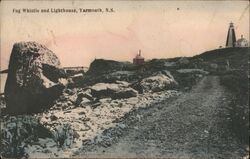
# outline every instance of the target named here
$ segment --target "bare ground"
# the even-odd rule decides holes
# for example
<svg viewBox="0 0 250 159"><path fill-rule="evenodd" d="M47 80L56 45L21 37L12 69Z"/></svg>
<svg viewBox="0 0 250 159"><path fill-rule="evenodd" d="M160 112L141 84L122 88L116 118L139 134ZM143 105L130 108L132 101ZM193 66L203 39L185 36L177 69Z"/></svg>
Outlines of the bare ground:
<svg viewBox="0 0 250 159"><path fill-rule="evenodd" d="M227 106L230 100L230 96L219 83L219 78L215 76L207 76L200 81L191 91L184 93L175 99L165 101L151 106L150 108L136 111L128 115L121 122L123 127L118 127L108 130L104 134L104 139L97 144L93 145L87 145L81 150L80 154L84 156L107 157L149 157L172 158L228 158L242 158L244 151L234 136L228 129L228 122L226 118L227 111Z"/></svg>

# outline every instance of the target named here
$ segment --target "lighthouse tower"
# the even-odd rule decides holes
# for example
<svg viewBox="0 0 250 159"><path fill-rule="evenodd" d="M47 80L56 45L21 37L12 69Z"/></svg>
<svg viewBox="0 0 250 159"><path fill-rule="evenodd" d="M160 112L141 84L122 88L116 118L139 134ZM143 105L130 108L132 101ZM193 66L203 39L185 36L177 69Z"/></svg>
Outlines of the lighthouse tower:
<svg viewBox="0 0 250 159"><path fill-rule="evenodd" d="M232 22L231 22L229 26L228 32L227 36L226 47L235 47L236 39L235 31L234 30L234 26Z"/></svg>

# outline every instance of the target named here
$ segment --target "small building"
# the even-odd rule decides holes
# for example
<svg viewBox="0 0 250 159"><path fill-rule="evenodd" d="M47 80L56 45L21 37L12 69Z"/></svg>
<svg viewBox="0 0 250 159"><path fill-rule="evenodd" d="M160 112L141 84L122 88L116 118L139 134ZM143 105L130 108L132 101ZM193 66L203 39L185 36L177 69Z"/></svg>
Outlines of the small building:
<svg viewBox="0 0 250 159"><path fill-rule="evenodd" d="M143 57L141 55L141 50L139 50L139 52L133 60L133 64L143 64L145 62Z"/></svg>
<svg viewBox="0 0 250 159"><path fill-rule="evenodd" d="M248 41L244 38L243 39L243 35L241 35L241 38L236 41L236 47L248 47L249 43L248 45Z"/></svg>

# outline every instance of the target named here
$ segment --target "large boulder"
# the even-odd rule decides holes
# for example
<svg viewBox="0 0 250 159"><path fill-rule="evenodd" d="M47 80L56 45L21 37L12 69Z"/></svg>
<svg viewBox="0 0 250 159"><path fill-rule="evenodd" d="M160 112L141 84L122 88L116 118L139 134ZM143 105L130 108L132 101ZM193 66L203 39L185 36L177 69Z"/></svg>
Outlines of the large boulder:
<svg viewBox="0 0 250 159"><path fill-rule="evenodd" d="M64 87L65 82L61 83L61 79L65 77L64 73L60 68L60 62L58 58L54 53L44 46L39 44L35 42L22 42L14 44L10 57L8 71L8 75L5 87L6 106L8 113L20 114L27 113L38 112L49 106L52 101L58 97L61 93Z"/></svg>

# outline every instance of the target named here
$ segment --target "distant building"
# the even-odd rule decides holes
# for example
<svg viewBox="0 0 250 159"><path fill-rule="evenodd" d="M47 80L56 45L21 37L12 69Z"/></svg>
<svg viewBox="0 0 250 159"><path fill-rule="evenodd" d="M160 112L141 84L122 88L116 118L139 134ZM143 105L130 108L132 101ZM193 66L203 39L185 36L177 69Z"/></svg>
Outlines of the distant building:
<svg viewBox="0 0 250 159"><path fill-rule="evenodd" d="M236 47L248 47L249 43L248 45L248 41L244 38L243 39L243 35L241 35L241 38L236 41Z"/></svg>
<svg viewBox="0 0 250 159"><path fill-rule="evenodd" d="M226 47L235 47L236 41L236 37L233 23L231 22L229 26L227 37L226 43Z"/></svg>
<svg viewBox="0 0 250 159"><path fill-rule="evenodd" d="M141 55L141 50L139 50L139 52L133 60L133 64L140 64L144 63L144 59Z"/></svg>

